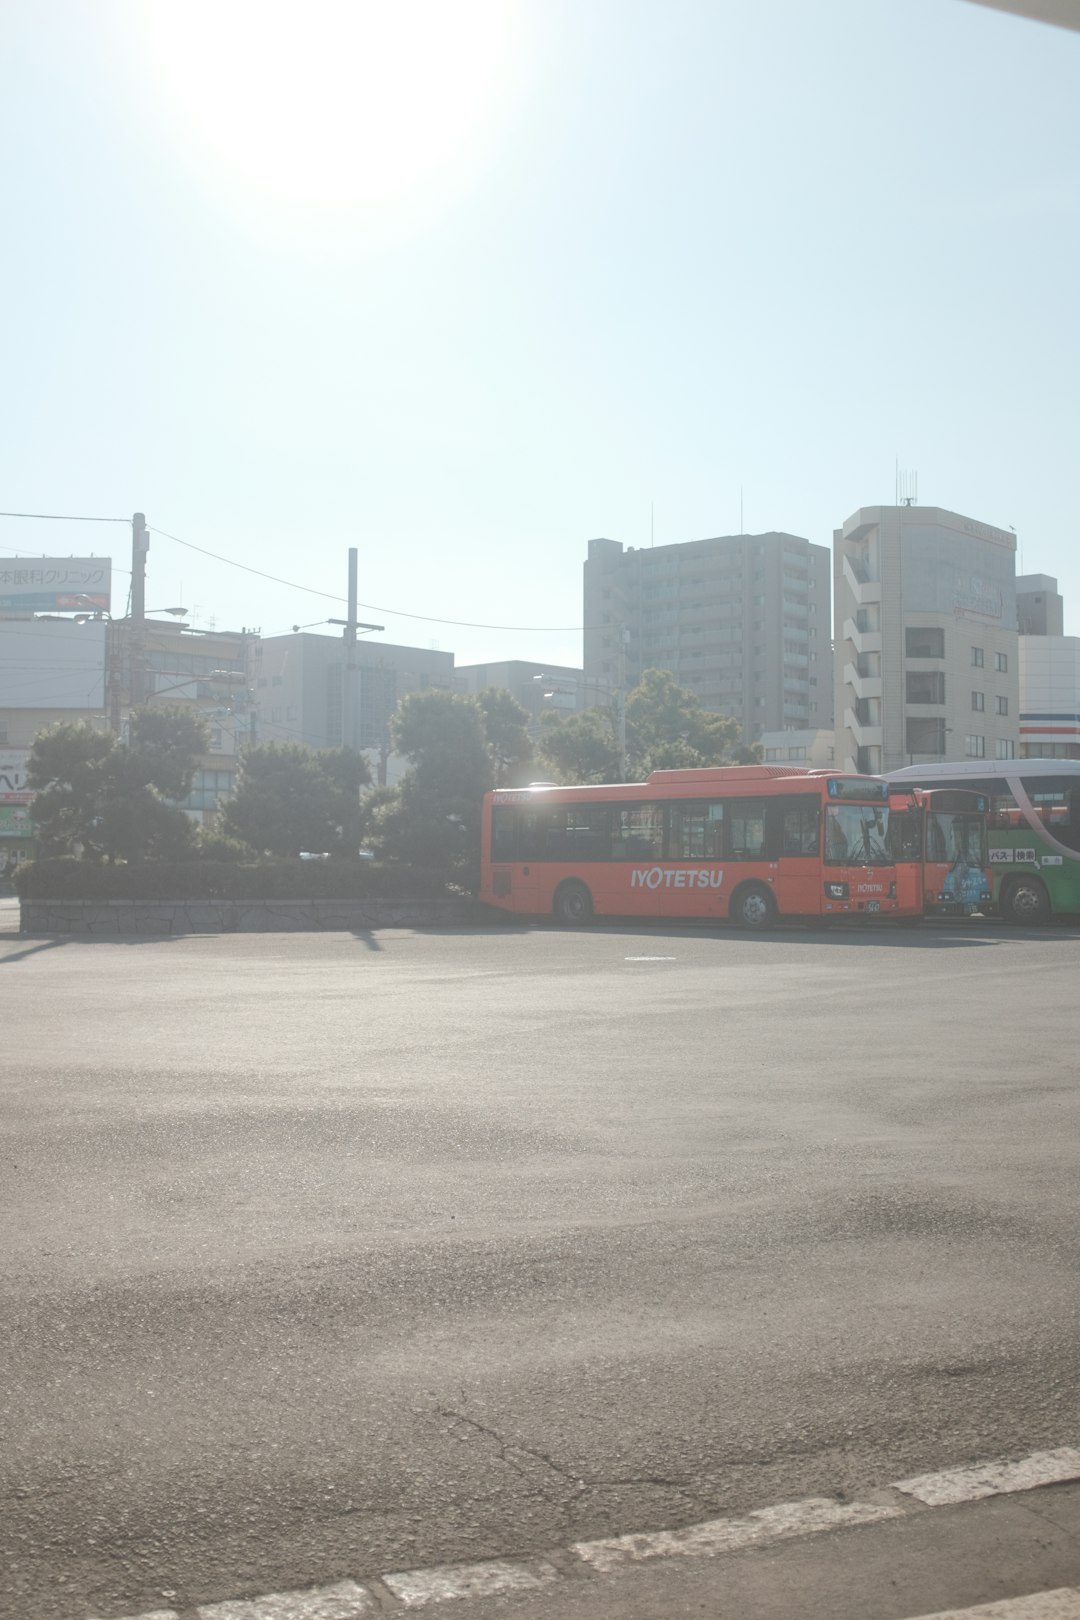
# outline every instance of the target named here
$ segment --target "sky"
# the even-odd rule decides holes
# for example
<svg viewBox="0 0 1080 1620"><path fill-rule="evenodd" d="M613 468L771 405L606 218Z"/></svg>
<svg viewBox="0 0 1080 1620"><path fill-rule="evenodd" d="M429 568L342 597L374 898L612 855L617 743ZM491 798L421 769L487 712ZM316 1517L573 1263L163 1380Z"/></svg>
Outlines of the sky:
<svg viewBox="0 0 1080 1620"><path fill-rule="evenodd" d="M1066 598L1066 631L1080 634L1080 554L1077 537L1080 36L955 0L353 0L0 0L0 507L121 518L145 511L152 534L146 605L187 605L194 624L277 633L342 615L349 546L359 548L360 616L386 626L371 638L453 651L459 663L511 658L580 663L581 566L592 535L643 546L779 528L824 544L857 507L894 501L896 466L917 474L919 499L1018 532L1023 570L1057 574ZM98 553L130 566L126 527L0 518L0 555Z"/></svg>

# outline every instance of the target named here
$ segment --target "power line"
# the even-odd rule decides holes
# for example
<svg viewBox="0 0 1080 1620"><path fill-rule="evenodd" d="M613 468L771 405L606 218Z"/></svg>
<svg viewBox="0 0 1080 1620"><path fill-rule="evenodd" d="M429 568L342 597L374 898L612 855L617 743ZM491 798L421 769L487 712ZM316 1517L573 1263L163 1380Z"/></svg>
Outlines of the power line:
<svg viewBox="0 0 1080 1620"><path fill-rule="evenodd" d="M77 514L61 514L49 513L0 511L0 517L23 519L31 519L78 522L117 523L129 525L131 521L130 517L114 517L92 516Z"/></svg>
<svg viewBox="0 0 1080 1620"><path fill-rule="evenodd" d="M381 605L359 602L358 606L394 617L455 627L528 633L580 633L586 626L546 626L500 625L457 620L406 612ZM194 544L149 524L151 532L213 559L283 586L338 603L347 602L346 598L276 576Z"/></svg>

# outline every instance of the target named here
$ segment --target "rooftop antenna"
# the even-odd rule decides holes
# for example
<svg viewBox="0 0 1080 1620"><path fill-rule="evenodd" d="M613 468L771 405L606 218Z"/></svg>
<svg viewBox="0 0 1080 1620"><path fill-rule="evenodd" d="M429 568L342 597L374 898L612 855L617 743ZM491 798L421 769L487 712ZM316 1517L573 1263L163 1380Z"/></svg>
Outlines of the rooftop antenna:
<svg viewBox="0 0 1080 1620"><path fill-rule="evenodd" d="M896 480L896 504L908 506L918 504L918 478L917 471L901 472L897 463Z"/></svg>
<svg viewBox="0 0 1080 1620"><path fill-rule="evenodd" d="M655 534L654 521L655 511L654 502L650 502L650 547L652 548L655 543Z"/></svg>
<svg viewBox="0 0 1080 1620"><path fill-rule="evenodd" d="M1019 548L1020 570L1021 577L1024 575L1023 543L1019 541L1015 527L1013 525L1009 525L1010 530L1016 539Z"/></svg>
<svg viewBox="0 0 1080 1620"><path fill-rule="evenodd" d="M743 490L743 486L740 484L740 536L745 534L744 519Z"/></svg>

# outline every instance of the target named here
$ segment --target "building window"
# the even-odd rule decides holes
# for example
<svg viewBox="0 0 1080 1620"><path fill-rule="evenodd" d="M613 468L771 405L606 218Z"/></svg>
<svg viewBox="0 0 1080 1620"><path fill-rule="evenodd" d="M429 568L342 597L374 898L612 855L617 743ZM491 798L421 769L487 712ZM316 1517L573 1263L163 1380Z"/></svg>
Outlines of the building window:
<svg viewBox="0 0 1080 1620"><path fill-rule="evenodd" d="M909 755L931 755L942 757L945 752L945 724L943 718L909 718L906 723L906 750Z"/></svg>
<svg viewBox="0 0 1080 1620"><path fill-rule="evenodd" d="M908 704L945 704L945 677L942 671L907 671L906 676L906 696Z"/></svg>
<svg viewBox="0 0 1080 1620"><path fill-rule="evenodd" d="M1004 716L1008 715L1008 698L1003 696L998 696L996 700L997 712L998 716Z"/></svg>
<svg viewBox="0 0 1080 1620"><path fill-rule="evenodd" d="M944 632L943 628L925 627L910 627L905 630L905 649L907 657L928 658L944 658ZM866 628L877 628L867 625Z"/></svg>
<svg viewBox="0 0 1080 1620"><path fill-rule="evenodd" d="M971 646L971 660L972 666L980 668L984 667L984 651L983 647Z"/></svg>
<svg viewBox="0 0 1080 1620"><path fill-rule="evenodd" d="M997 652L995 655L995 668L998 673L1007 673L1008 669L1008 655L1002 652Z"/></svg>
<svg viewBox="0 0 1080 1620"><path fill-rule="evenodd" d="M985 697L983 692L979 691L972 691L971 696L971 707L973 711L983 712L985 709Z"/></svg>
<svg viewBox="0 0 1080 1620"><path fill-rule="evenodd" d="M1000 760L1010 760L1015 758L1015 743L1010 739L998 739L996 745L996 757Z"/></svg>
<svg viewBox="0 0 1080 1620"><path fill-rule="evenodd" d="M985 758L985 736L972 734L965 737L965 756L972 758Z"/></svg>

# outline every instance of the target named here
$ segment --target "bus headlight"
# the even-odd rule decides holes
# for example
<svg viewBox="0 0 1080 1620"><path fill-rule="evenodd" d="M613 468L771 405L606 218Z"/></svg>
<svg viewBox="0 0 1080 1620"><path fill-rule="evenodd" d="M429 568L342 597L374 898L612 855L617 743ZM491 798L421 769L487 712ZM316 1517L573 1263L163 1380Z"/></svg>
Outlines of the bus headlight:
<svg viewBox="0 0 1080 1620"><path fill-rule="evenodd" d="M841 882L827 882L824 886L824 891L827 898L834 899L848 899L848 884Z"/></svg>

